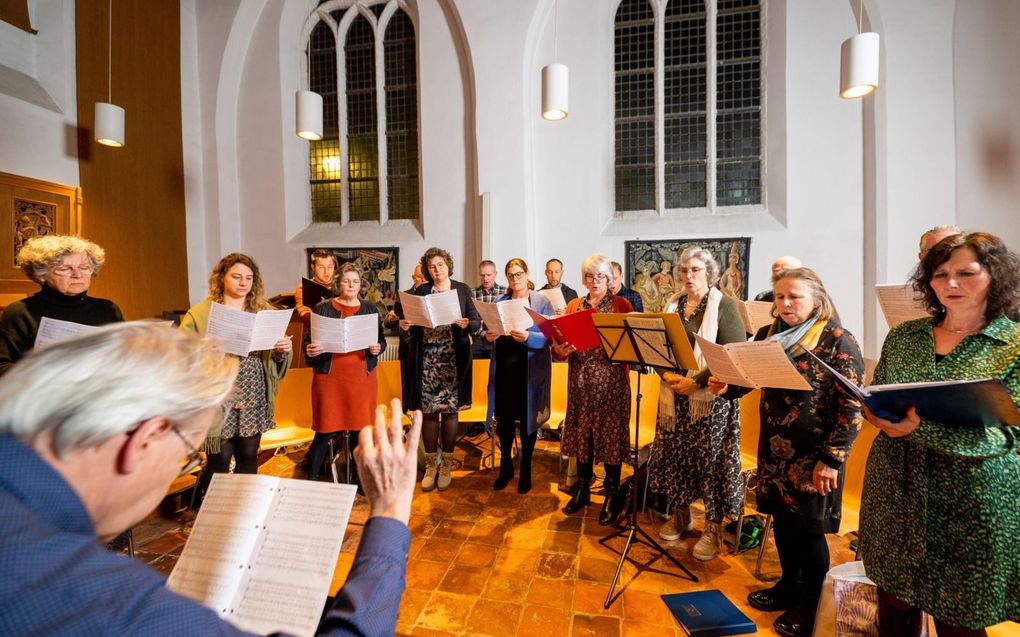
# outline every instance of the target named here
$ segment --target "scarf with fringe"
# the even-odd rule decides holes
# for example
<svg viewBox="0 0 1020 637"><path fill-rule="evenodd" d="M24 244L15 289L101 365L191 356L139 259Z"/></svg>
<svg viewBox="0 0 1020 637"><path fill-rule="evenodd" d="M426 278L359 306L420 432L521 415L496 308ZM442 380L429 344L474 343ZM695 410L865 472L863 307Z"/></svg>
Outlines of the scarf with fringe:
<svg viewBox="0 0 1020 637"><path fill-rule="evenodd" d="M719 308L723 295L719 289L712 287L709 291L704 316L697 334L703 338L712 342L716 341L718 330ZM675 393L666 382L661 382L660 387L657 420L657 427L667 431L673 431L676 422L675 407ZM706 386L688 396L688 408L691 422L696 422L710 415L715 396ZM707 364L699 346L695 341L694 352L700 370L687 370L687 377L693 377ZM683 311L678 305L683 296L678 294L669 304L667 312Z"/></svg>

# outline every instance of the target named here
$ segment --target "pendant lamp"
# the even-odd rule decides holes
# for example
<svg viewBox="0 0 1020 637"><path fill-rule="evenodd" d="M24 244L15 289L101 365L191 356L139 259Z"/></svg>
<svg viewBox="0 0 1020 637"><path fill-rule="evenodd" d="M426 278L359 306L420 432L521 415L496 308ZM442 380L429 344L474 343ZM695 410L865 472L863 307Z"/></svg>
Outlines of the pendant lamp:
<svg viewBox="0 0 1020 637"><path fill-rule="evenodd" d="M841 52L840 97L847 99L862 97L872 92L877 88L879 81L880 43L879 33L871 32L862 32L863 16L863 0L861 1L859 12L859 32L842 43Z"/></svg>
<svg viewBox="0 0 1020 637"><path fill-rule="evenodd" d="M316 141L321 140L323 136L323 100L322 96L314 92L306 90L298 90L296 94L295 102L296 114L296 127L295 131L297 136L307 140Z"/></svg>
<svg viewBox="0 0 1020 637"><path fill-rule="evenodd" d="M549 121L557 121L566 118L568 114L569 72L565 65L557 63L558 53L558 0L554 0L554 62L542 68L542 103L541 114L543 118Z"/></svg>
<svg viewBox="0 0 1020 637"><path fill-rule="evenodd" d="M122 147L125 143L125 112L123 108L112 103L112 0L108 4L109 19L108 30L108 102L95 102L94 129L95 139L98 143L113 147Z"/></svg>

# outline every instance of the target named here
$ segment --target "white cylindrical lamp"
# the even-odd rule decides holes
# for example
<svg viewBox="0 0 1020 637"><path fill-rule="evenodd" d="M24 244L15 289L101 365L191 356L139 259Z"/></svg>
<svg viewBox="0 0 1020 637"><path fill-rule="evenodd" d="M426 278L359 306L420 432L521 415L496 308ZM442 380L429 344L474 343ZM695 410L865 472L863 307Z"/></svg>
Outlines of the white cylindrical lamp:
<svg viewBox="0 0 1020 637"><path fill-rule="evenodd" d="M314 141L321 140L323 136L323 100L322 96L314 92L306 90L298 90L296 94L296 135L304 139Z"/></svg>
<svg viewBox="0 0 1020 637"><path fill-rule="evenodd" d="M125 112L123 108L111 103L96 102L95 107L95 139L98 143L114 147L122 147L125 143Z"/></svg>
<svg viewBox="0 0 1020 637"><path fill-rule="evenodd" d="M880 42L879 34L874 32L866 32L857 34L842 43L841 54L840 97L850 99L861 97L870 93L877 88L879 80Z"/></svg>
<svg viewBox="0 0 1020 637"><path fill-rule="evenodd" d="M566 118L568 114L569 73L566 65L555 63L542 68L542 118L551 121L557 121Z"/></svg>

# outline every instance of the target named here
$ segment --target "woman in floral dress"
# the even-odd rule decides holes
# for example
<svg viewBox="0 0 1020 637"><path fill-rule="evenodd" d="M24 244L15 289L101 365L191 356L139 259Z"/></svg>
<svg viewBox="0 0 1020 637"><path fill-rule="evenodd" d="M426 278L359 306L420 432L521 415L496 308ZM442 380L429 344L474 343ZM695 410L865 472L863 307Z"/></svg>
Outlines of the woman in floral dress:
<svg viewBox="0 0 1020 637"><path fill-rule="evenodd" d="M557 360L568 359L568 400L561 444L562 453L577 458L578 465L576 490L563 511L569 514L578 512L590 503L590 486L595 462L603 462L606 474L604 485L606 495L599 522L610 524L619 512L619 503L614 501L620 483L621 465L627 458L629 447L630 393L627 366L611 362L603 348L599 347L578 351L569 343L554 343L551 350ZM603 256L595 254L584 260L581 267L582 280L589 291L586 296L576 298L569 303L566 312L571 313L593 309L600 313L626 313L634 310L628 300L610 293L607 286L613 275L611 262Z"/></svg>
<svg viewBox="0 0 1020 637"><path fill-rule="evenodd" d="M758 510L773 515L776 545L783 573L777 585L748 595L750 606L767 611L788 611L776 618L773 627L780 636L795 637L811 635L817 603L830 562L825 534L838 532L841 519L841 499L845 474L845 462L862 423L860 404L841 391L827 370L805 353L806 349L858 385L863 379L863 360L856 339L840 325L832 303L816 273L806 268L781 270L774 278L774 324L761 328L754 339L780 342L813 389L809 391L764 388L761 393L757 503ZM727 386L710 377L709 386L715 392L734 399L751 390Z"/></svg>

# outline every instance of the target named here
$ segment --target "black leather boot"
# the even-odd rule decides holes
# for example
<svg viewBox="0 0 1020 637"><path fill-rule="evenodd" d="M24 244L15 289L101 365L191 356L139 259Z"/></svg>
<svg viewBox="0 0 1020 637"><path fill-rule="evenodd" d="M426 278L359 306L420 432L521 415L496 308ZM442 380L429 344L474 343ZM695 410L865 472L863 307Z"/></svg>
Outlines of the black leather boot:
<svg viewBox="0 0 1020 637"><path fill-rule="evenodd" d="M605 496L603 505L598 518L599 524L603 526L608 526L614 523L618 517L622 508L620 503L623 499L620 492L619 483L614 479L607 477L603 483Z"/></svg>
<svg viewBox="0 0 1020 637"><path fill-rule="evenodd" d="M567 505L563 508L563 512L567 514L572 514L577 512L590 503L590 483L589 479L578 479L574 493Z"/></svg>
<svg viewBox="0 0 1020 637"><path fill-rule="evenodd" d="M496 491L503 490L513 478L514 474L514 468L512 462L505 462L501 464L499 473L493 485L493 490Z"/></svg>

